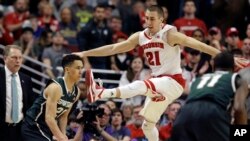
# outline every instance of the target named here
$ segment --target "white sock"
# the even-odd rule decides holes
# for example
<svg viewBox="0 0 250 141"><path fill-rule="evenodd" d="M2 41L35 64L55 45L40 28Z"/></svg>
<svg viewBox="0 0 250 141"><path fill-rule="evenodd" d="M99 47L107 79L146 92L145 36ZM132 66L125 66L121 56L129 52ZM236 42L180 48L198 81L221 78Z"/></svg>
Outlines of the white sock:
<svg viewBox="0 0 250 141"><path fill-rule="evenodd" d="M139 95L147 96L150 97L154 97L160 94L154 93L153 94L152 90L147 88L146 84L142 81L135 81L127 85L119 87L118 88L120 91L120 97L117 97L117 93L116 88L110 89L104 89L102 93L101 98L120 98L124 99L133 97Z"/></svg>
<svg viewBox="0 0 250 141"><path fill-rule="evenodd" d="M115 98L116 96L116 89L114 88L112 89L104 89L101 95L101 98Z"/></svg>
<svg viewBox="0 0 250 141"><path fill-rule="evenodd" d="M120 96L120 98L126 99L124 98L130 98L138 95L142 95L146 96L147 90L147 88L144 82L142 81L134 81L134 82L124 86L118 87L120 91L121 95Z"/></svg>

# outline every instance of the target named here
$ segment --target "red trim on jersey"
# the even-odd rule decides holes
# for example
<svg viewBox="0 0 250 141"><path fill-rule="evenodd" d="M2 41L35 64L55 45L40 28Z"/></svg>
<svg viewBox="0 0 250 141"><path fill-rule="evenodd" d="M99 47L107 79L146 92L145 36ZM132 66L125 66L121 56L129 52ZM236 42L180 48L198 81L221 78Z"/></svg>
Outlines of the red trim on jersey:
<svg viewBox="0 0 250 141"><path fill-rule="evenodd" d="M144 36L149 39L153 39L151 38L150 38L144 31Z"/></svg>
<svg viewBox="0 0 250 141"><path fill-rule="evenodd" d="M146 79L145 81L144 79L144 82L147 88L150 89L151 89L150 85L149 84Z"/></svg>
<svg viewBox="0 0 250 141"><path fill-rule="evenodd" d="M148 80L146 80L149 84L151 86L152 90L156 92L156 90L155 86L152 82L152 80L151 82L148 78Z"/></svg>
<svg viewBox="0 0 250 141"><path fill-rule="evenodd" d="M160 75L156 77L162 77L167 76L172 78L178 82L183 88L184 90L186 82L184 78L183 79L182 74L177 74L173 75L163 74L164 75Z"/></svg>

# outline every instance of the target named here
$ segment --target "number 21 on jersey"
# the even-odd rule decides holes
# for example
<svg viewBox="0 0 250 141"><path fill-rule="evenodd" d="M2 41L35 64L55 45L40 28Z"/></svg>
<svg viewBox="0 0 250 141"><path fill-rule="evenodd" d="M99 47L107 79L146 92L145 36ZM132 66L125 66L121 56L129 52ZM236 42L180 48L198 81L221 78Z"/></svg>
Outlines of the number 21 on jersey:
<svg viewBox="0 0 250 141"><path fill-rule="evenodd" d="M153 52L147 52L145 53L147 60L149 64L150 65L154 66L158 66L162 64L160 62L159 51L155 51Z"/></svg>

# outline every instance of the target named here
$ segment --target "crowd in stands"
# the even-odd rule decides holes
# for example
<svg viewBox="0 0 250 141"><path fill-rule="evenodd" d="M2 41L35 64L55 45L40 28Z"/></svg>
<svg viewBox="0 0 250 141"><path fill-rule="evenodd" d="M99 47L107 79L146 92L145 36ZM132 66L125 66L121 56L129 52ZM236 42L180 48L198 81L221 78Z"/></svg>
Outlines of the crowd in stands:
<svg viewBox="0 0 250 141"><path fill-rule="evenodd" d="M203 0L180 0L177 5L169 1L165 3L155 0L39 0L36 2L29 0L20 0L10 1L0 4L0 44L4 45L15 44L22 47L23 54L52 67L44 69L36 68L53 79L61 75L56 68L61 65L62 56L69 53L86 50L93 49L107 44L120 42L127 39L129 35L145 28L145 8L151 5L161 4L165 15L165 23L173 25L181 32L198 40L208 44L222 51L226 50L230 51L233 55L250 60L250 17L246 10L238 17L231 17L239 22L245 23L244 27L240 27L229 19L231 12L233 16L239 11L229 11L224 9L232 4L225 0L224 3L220 3L216 0L205 0L207 7L202 7L205 5ZM76 118L81 114L73 110L68 122L68 137L74 139L76 132L83 132L83 141L96 140L142 141L146 140L141 127L143 119L138 113L142 108L142 103L146 97L138 96L118 103L115 101L109 100L98 103L98 107L104 108L104 114L97 118L95 126L97 130L77 130L78 127L86 129L86 126L80 125ZM130 52L115 55L108 57L94 57L84 58L84 68L107 69L124 73L117 79L120 80L119 86L125 85L136 80L143 80L150 77L150 72L144 59L142 48L138 47ZM181 57L182 61L183 75L187 82L183 97L189 93L189 83L196 77L212 71L211 57L205 54L187 47L182 47L182 52ZM169 105L158 124L161 141L165 141L169 138L173 121L174 121L176 114L183 104L183 100L176 101ZM86 87L84 83L80 81L78 85L82 93L81 97L74 109L81 109L87 105L86 96ZM217 11L213 11L214 15L208 14L210 11L203 12L214 6L221 6L221 9ZM234 10L242 6L246 6L250 7L250 0L244 4L239 2ZM38 67L33 64L24 60L25 64L31 67ZM108 79L108 75L101 75L96 77ZM243 15L245 20L238 21ZM172 12L175 7L177 12ZM197 15L204 15L198 18ZM225 13L220 13L222 9Z"/></svg>

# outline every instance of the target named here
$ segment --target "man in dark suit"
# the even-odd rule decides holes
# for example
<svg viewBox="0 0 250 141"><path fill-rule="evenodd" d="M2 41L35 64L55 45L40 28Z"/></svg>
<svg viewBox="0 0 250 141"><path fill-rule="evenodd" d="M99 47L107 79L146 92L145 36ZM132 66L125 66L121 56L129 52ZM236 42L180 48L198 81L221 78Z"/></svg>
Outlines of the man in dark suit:
<svg viewBox="0 0 250 141"><path fill-rule="evenodd" d="M4 67L0 67L0 132L0 141L21 141L21 127L22 121L25 116L26 111L32 104L35 98L35 95L32 90L32 83L30 77L20 72L19 71L22 64L23 58L21 47L14 45L7 45L4 49L4 63L5 63Z"/></svg>

